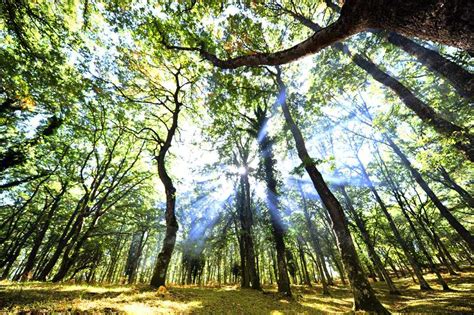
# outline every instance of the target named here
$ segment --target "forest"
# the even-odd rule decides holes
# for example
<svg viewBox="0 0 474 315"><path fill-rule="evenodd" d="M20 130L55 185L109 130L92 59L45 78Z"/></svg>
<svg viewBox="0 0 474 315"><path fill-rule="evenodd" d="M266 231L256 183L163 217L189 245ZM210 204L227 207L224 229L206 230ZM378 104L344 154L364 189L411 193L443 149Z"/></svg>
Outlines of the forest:
<svg viewBox="0 0 474 315"><path fill-rule="evenodd" d="M205 0L1 0L0 5L0 314L66 314L283 314L361 313L474 314L474 0Z"/></svg>

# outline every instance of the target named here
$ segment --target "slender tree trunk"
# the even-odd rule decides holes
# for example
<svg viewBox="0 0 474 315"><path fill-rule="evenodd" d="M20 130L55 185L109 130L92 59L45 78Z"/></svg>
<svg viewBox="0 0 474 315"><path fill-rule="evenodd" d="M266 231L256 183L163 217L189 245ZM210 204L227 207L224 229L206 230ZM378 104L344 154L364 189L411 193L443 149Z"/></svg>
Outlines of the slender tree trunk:
<svg viewBox="0 0 474 315"><path fill-rule="evenodd" d="M328 214L328 211L323 204L324 211L319 212L319 213L327 223L327 228L323 234L323 239L327 242L328 246L328 250L331 257L340 275L342 284L346 286L346 281L345 272L343 267L340 262L341 260L340 258L333 249L332 244L333 244L337 247L337 242L335 238L334 232L331 228L331 220ZM333 285L332 278L328 283L329 285Z"/></svg>
<svg viewBox="0 0 474 315"><path fill-rule="evenodd" d="M258 290L261 290L259 275L257 271L258 270L255 264L255 252L252 234L253 217L252 213L251 204L250 186L247 173L240 175L239 209L242 232L243 245L245 264L245 277L241 278L244 279L243 287L251 287ZM245 157L244 165L246 169L248 169L247 162ZM243 272L244 268L242 268Z"/></svg>
<svg viewBox="0 0 474 315"><path fill-rule="evenodd" d="M392 217L371 181L369 176L362 162L358 159L361 171L363 176L381 209L388 222L394 236L400 246L413 269L416 276L419 282L421 290L431 290L431 288L424 278L421 268L416 260L415 255L410 249L405 241L402 237Z"/></svg>
<svg viewBox="0 0 474 315"><path fill-rule="evenodd" d="M448 209L431 189L425 181L420 173L413 167L411 163L405 155L401 150L388 135L384 134L385 139L393 150L399 157L403 165L408 169L415 180L419 185L425 192L440 212L440 213L459 234L467 244L472 251L474 251L474 238L471 234L451 213Z"/></svg>
<svg viewBox="0 0 474 315"><path fill-rule="evenodd" d="M34 280L45 281L59 259L64 249L67 245L69 241L80 227L82 226L83 214L83 208L89 200L89 197L86 193L79 201L74 211L69 218L59 239L55 250L52 256L39 274Z"/></svg>
<svg viewBox="0 0 474 315"><path fill-rule="evenodd" d="M59 195L55 197L55 199L52 204L44 221L36 237L32 248L29 254L26 262L22 272L19 276L20 279L25 280L30 279L29 275L33 269L36 262L36 258L40 247L46 234L51 222L51 220L54 214L59 207L59 203L67 188L67 185L64 185Z"/></svg>
<svg viewBox="0 0 474 315"><path fill-rule="evenodd" d="M277 282L278 284L278 291L288 296L291 296L290 281L288 274L288 267L286 259L286 248L284 238L286 231L280 216L279 211L280 207L278 198L277 183L274 172L274 166L275 162L272 150L272 141L267 134L264 134L259 144L260 150L262 156L265 174L265 180L267 187L267 203L269 211L272 228L273 237L275 242L277 258L278 276ZM266 117L261 122L260 126L263 127L266 122ZM263 128L259 128L259 130L263 130Z"/></svg>
<svg viewBox="0 0 474 315"><path fill-rule="evenodd" d="M342 260L352 288L354 299L354 310L361 310L386 314L388 312L378 300L362 268L356 251L354 245L342 207L325 182L320 172L316 169L316 164L308 154L303 136L293 119L286 103L286 87L281 79L280 72L278 72L277 79L279 90L279 97L286 122L294 138L299 156L321 199L328 211L332 221L334 231L335 231Z"/></svg>
<svg viewBox="0 0 474 315"><path fill-rule="evenodd" d="M339 190L340 190L346 202L347 208L352 215L357 226L361 234L363 240L368 250L369 255L371 259L374 263L377 270L382 273L384 280L389 288L389 293L395 295L399 295L400 293L396 287L384 266L376 252L374 246L373 242L363 220L353 207L352 201L346 191L344 186L339 186ZM398 277L397 271L392 267L397 277Z"/></svg>
<svg viewBox="0 0 474 315"><path fill-rule="evenodd" d="M411 230L418 244L418 248L420 248L425 257L428 262L431 271L435 273L437 277L439 283L445 291L449 291L450 289L446 282L442 277L438 268L435 264L431 257L431 255L427 250L424 243L419 234L413 222L408 214L404 204L401 199L400 194L396 189L396 187L393 188L395 189L393 192L402 213L409 224Z"/></svg>
<svg viewBox="0 0 474 315"><path fill-rule="evenodd" d="M138 266L140 258L141 257L144 245L146 230L138 231L132 234L132 238L129 249L125 266L125 276L127 276L129 285L135 282L138 269Z"/></svg>
<svg viewBox="0 0 474 315"><path fill-rule="evenodd" d="M438 256L440 260L446 267L451 275L457 275L453 268L447 259L446 256L436 238L432 232L427 228L426 224L429 224L429 222L425 223L423 219L418 215L415 212L411 207L405 197L405 205L406 203L408 207L407 211L408 210L417 221L419 226L420 226L425 234L430 240L433 244L434 248L438 250Z"/></svg>
<svg viewBox="0 0 474 315"><path fill-rule="evenodd" d="M326 275L323 268L321 261L321 257L323 257L323 255L317 233L317 230L312 221L310 214L308 210L305 195L299 183L299 188L303 203L303 211L307 228L309 232L310 242L317 257L316 259L319 272L321 280L322 288L323 295L329 295L328 285Z"/></svg>
<svg viewBox="0 0 474 315"><path fill-rule="evenodd" d="M178 99L181 86L179 83L179 71L175 76L177 89L174 94L174 101L175 107L172 113L172 123L168 130L166 139L163 143L159 143L160 146L159 153L156 157L158 168L158 175L165 188L166 200L166 209L165 213L166 229L162 247L157 259L151 280L150 285L154 287L159 287L165 285L167 271L175 245L176 239L176 234L178 230L178 224L175 213L176 191L172 181L167 172L166 165L166 155L169 149L178 126L178 120L180 109L182 105Z"/></svg>
<svg viewBox="0 0 474 315"><path fill-rule="evenodd" d="M393 261L390 257L387 257L387 260L386 260L389 265L395 274L396 277L399 278L400 278L399 272L398 271Z"/></svg>
<svg viewBox="0 0 474 315"><path fill-rule="evenodd" d="M439 283L445 291L449 291L450 289L448 285L441 275L438 268L431 257L431 255L425 246L424 242L420 236L416 227L408 214L406 207L410 207L410 205L407 201L404 195L403 196L398 186L393 179L388 168L379 153L377 147L377 153L381 166L381 170L390 187L391 187L392 193L399 206L402 213L408 223L412 233L415 237L418 244L418 248L421 250L425 257L428 262L431 271L435 273L437 277Z"/></svg>
<svg viewBox="0 0 474 315"><path fill-rule="evenodd" d="M307 263L306 261L304 252L303 247L303 243L301 237L302 236L297 236L297 241L298 251L302 267L303 277L303 282L304 284L309 286L310 287L312 286L311 283L308 271Z"/></svg>
<svg viewBox="0 0 474 315"><path fill-rule="evenodd" d="M457 192L462 199L469 207L474 208L474 197L466 190L454 181L444 167L440 166L438 169L441 174L442 178L443 176L444 181L439 181L441 182L447 187Z"/></svg>

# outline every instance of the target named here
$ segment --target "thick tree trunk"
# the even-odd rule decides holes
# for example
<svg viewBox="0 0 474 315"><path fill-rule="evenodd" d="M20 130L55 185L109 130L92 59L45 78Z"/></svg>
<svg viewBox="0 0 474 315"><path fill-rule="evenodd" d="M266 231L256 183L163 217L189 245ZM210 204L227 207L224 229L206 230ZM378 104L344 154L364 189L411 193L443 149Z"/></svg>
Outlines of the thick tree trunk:
<svg viewBox="0 0 474 315"><path fill-rule="evenodd" d="M427 104L420 99L398 80L379 68L374 62L367 57L360 54L352 54L348 46L341 43L335 43L333 47L352 59L353 63L370 75L377 81L394 92L406 106L416 113L421 120L432 127L443 136L451 138L455 140L454 146L462 152L469 160L474 162L474 136L466 129L456 125L445 119ZM318 33L322 28L317 24L302 15L289 10L283 9L304 25ZM466 77L462 84L471 84L467 87L474 94L474 76L466 72L457 76L462 77ZM410 41L413 45L418 45L398 34L390 35L408 45L406 42ZM450 67L459 67L454 64ZM419 49L425 49L421 45Z"/></svg>
<svg viewBox="0 0 474 315"><path fill-rule="evenodd" d="M466 98L466 100L471 101L474 99L474 75L460 66L439 54L439 53L430 49L426 48L410 39L393 32L389 32L386 37L389 42L402 49L409 54L416 57L419 62L450 82L460 96Z"/></svg>
<svg viewBox="0 0 474 315"><path fill-rule="evenodd" d="M277 80L279 87L279 94L278 98L281 102L282 109L285 117L286 123L293 135L295 141L298 154L321 199L328 211L332 221L334 231L335 231L343 263L351 285L354 298L354 309L380 313L387 314L388 312L378 300L361 266L348 226L342 207L325 182L321 174L317 169L314 161L308 154L303 136L293 119L286 103L286 88L278 72Z"/></svg>
<svg viewBox="0 0 474 315"><path fill-rule="evenodd" d="M434 109L414 95L410 90L397 80L381 70L369 60L357 54L353 58L354 63L366 71L376 80L389 88L398 95L405 105L416 113L419 118L425 123L430 126L443 136L450 138L454 140L454 146L464 154L470 161L474 162L474 136L467 130L450 122L434 111Z"/></svg>
<svg viewBox="0 0 474 315"><path fill-rule="evenodd" d="M371 29L379 29L396 32L411 37L418 37L474 52L474 28L473 21L474 3L469 0L427 0L423 1L415 0L346 0L337 21L315 33L307 39L285 50L268 53L255 53L224 60L206 50L202 47L196 48L172 46L163 37L163 42L168 48L199 52L203 58L208 60L218 67L228 69L233 69L244 66L256 67L263 65L279 65L289 63L306 56L310 55L360 32Z"/></svg>
<svg viewBox="0 0 474 315"><path fill-rule="evenodd" d="M388 222L394 236L404 253L414 271L415 274L419 282L420 288L422 290L432 290L431 288L424 278L422 271L415 257L415 253L411 251L408 245L401 235L392 217L380 196L374 186L364 166L360 160L358 160L362 174L368 186L375 198Z"/></svg>
<svg viewBox="0 0 474 315"><path fill-rule="evenodd" d="M376 269L383 275L383 278L389 288L389 293L395 295L399 295L400 293L393 282L391 278L380 259L375 250L373 242L363 220L353 207L352 201L346 191L344 186L339 186L339 189L345 199L347 208L352 215L357 226L361 234L363 240L367 247L370 259L372 260L374 264ZM393 271L396 273L396 270Z"/></svg>
<svg viewBox="0 0 474 315"><path fill-rule="evenodd" d="M438 74L449 81L459 94L460 95L470 101L474 99L474 75L460 66L446 58L434 50L429 49L402 35L392 32L388 32L373 31L373 33L380 34L386 38L393 45L400 48L409 54L417 58L417 60L432 71ZM326 5L336 12L340 12L340 7L331 0L326 0ZM294 16L294 12L290 12Z"/></svg>
<svg viewBox="0 0 474 315"><path fill-rule="evenodd" d="M401 150L388 135L384 134L384 137L388 144L399 157L403 165L408 169L415 180L419 185L425 192L433 203L438 209L440 213L459 234L467 244L472 251L474 251L474 238L471 234L451 213L448 209L431 189L425 181L420 173L413 167L411 163Z"/></svg>

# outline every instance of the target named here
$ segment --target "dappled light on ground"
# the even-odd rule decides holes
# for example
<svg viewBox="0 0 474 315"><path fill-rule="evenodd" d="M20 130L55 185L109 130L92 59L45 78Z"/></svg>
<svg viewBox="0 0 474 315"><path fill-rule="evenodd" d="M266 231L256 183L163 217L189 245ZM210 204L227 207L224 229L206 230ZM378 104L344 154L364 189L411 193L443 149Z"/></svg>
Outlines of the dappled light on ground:
<svg viewBox="0 0 474 315"><path fill-rule="evenodd" d="M311 288L306 286L293 285L294 299L286 299L276 293L276 287L266 286L262 292L230 286L214 287L180 286L171 286L168 292L163 294L146 286L93 286L72 284L30 283L16 283L4 281L0 285L0 310L14 312L38 311L43 312L105 312L135 314L189 314L229 313L246 314L278 314L297 313L310 314L351 312L352 300L349 288L338 284L330 287L331 296L323 296L320 285ZM403 291L401 296L390 296L381 281L373 284L382 303L391 311L398 313L422 313L426 314L439 313L443 314L470 313L474 311L473 297L474 293L474 272L463 272L460 276L446 277L454 291L448 292L441 291L432 275L425 276L435 290L430 292L421 291L407 278L396 281L396 285Z"/></svg>

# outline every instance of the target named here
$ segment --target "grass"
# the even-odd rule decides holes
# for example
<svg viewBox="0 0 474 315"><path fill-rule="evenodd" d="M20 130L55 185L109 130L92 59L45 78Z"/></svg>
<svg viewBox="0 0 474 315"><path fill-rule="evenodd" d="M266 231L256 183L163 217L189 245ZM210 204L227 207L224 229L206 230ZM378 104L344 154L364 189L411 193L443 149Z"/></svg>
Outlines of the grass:
<svg viewBox="0 0 474 315"><path fill-rule="evenodd" d="M295 298L289 301L278 295L274 287L266 287L263 293L248 289L240 289L235 286L211 287L173 286L164 294L145 286L98 286L42 283L38 282L20 283L2 281L0 285L0 312L42 314L54 312L85 313L89 314L102 313L152 314L188 313L199 314L226 314L230 313L245 314L278 314L297 313L310 314L333 313L349 313L353 304L349 288L338 285L331 287L331 297L322 296L320 287L293 286ZM426 277L436 291L423 292L409 279L395 280L396 284L403 294L399 296L390 296L382 282L374 283L374 287L382 303L392 312L398 313L449 314L474 314L474 272L464 272L461 276L453 277L445 275L447 281L454 291L444 293L431 274Z"/></svg>

